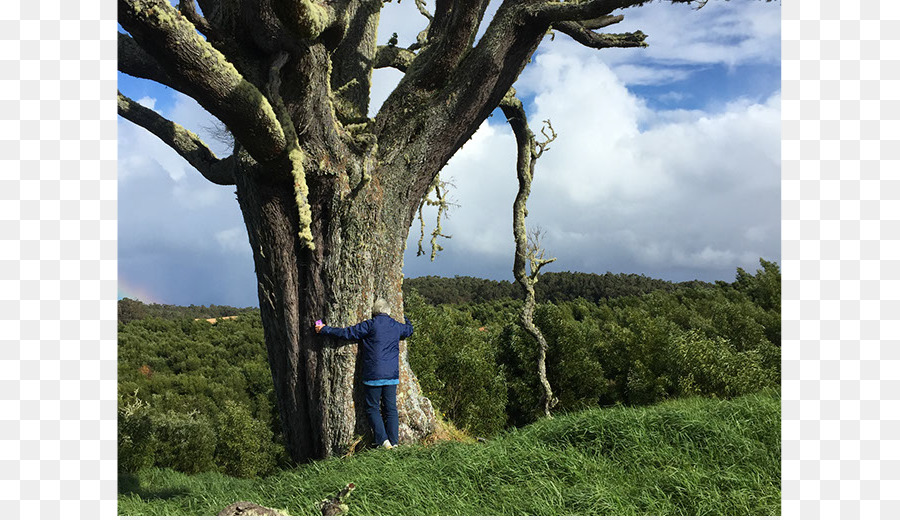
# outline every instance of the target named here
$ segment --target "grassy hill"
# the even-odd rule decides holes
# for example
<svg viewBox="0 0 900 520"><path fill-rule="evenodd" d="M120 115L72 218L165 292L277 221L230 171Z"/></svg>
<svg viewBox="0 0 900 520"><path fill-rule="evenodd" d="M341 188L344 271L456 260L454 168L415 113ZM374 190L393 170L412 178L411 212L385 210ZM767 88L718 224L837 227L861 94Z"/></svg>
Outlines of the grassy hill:
<svg viewBox="0 0 900 520"><path fill-rule="evenodd" d="M347 501L350 515L769 515L780 515L780 396L773 390L729 400L694 398L669 401L654 406L598 408L542 420L521 429L512 429L485 443L444 442L433 446L402 446L393 450L368 450L345 458L315 462L258 479L238 479L214 472L188 476L169 469L152 468L119 476L119 515L213 515L234 501L247 500L298 515L317 515L316 503L353 481L357 487Z"/></svg>

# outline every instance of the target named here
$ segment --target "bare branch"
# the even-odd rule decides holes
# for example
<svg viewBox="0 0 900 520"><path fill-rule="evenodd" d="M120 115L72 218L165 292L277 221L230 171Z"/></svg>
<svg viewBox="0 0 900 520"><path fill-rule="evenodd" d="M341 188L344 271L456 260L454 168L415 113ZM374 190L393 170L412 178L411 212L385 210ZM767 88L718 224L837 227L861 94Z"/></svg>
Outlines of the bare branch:
<svg viewBox="0 0 900 520"><path fill-rule="evenodd" d="M499 105L502 110L514 133L517 143L517 173L519 188L513 206L513 229L516 246L513 270L516 280L525 291L525 300L521 320L523 327L538 342L539 352L537 371L543 390L542 405L546 416L550 416L550 410L559 401L552 395L552 390L546 376L546 356L548 345L540 330L533 322L533 314L535 306L535 297L534 286L537 282L540 269L556 259L544 259L544 251L540 243L542 233L539 228L533 233L530 241L525 224L527 213L526 203L529 195L536 161L539 156L557 136L548 121L544 122L550 127L551 136L542 130L546 140L538 144L528 125L526 113L521 102L515 95L515 90L511 87ZM526 273L526 260L531 270L531 274Z"/></svg>
<svg viewBox="0 0 900 520"><path fill-rule="evenodd" d="M196 134L165 118L154 111L141 105L120 93L118 93L118 113L126 119L148 130L173 149L207 179L216 184L223 185L235 185L233 157L219 160Z"/></svg>
<svg viewBox="0 0 900 520"><path fill-rule="evenodd" d="M549 144L553 142L558 137L549 119L544 121L544 125L541 130L541 133L546 140L535 143L535 151L534 153L535 159L539 158L545 151L549 150ZM546 134L549 129L550 135Z"/></svg>
<svg viewBox="0 0 900 520"><path fill-rule="evenodd" d="M553 25L554 28L568 35L581 44L591 48L599 49L615 47L621 48L636 47L647 47L645 40L647 36L642 31L637 31L633 33L613 34L602 34L596 33L590 30L585 26L578 22L564 21L566 22L558 22Z"/></svg>
<svg viewBox="0 0 900 520"><path fill-rule="evenodd" d="M617 9L643 5L653 0L602 0L576 1L570 0L561 2L554 2L550 1L533 5L528 8L532 15L542 22L555 24L564 21L574 21L591 20L608 15ZM672 3L690 3L696 0L666 0Z"/></svg>
<svg viewBox="0 0 900 520"><path fill-rule="evenodd" d="M418 247L417 256L424 255L424 250L422 244L425 233L425 225L422 211L425 205L438 207L435 229L431 233L431 252L430 261L434 261L438 252L444 249L438 242L438 238L452 239L452 236L443 234L442 229L442 216L448 213L451 206L459 206L451 201L447 195L448 188L455 186L449 181L443 181L440 176L436 176L420 204L418 211L418 216L421 226L420 238L418 242ZM435 199L430 197L431 193L435 193Z"/></svg>
<svg viewBox="0 0 900 520"><path fill-rule="evenodd" d="M235 132L235 137L256 161L265 162L278 158L286 149L285 135L270 104L254 85L245 80L233 65L216 49L196 32L193 25L166 0L119 0L119 21L141 47L182 87L182 91L192 97Z"/></svg>
<svg viewBox="0 0 900 520"><path fill-rule="evenodd" d="M429 20L429 22L433 21L434 17L427 9L425 5L425 0L415 0L416 7L418 8L419 12Z"/></svg>
<svg viewBox="0 0 900 520"><path fill-rule="evenodd" d="M202 126L201 127L207 134L211 135L213 139L228 148L234 148L235 142L234 136L231 132L221 121L214 119L211 124Z"/></svg>
<svg viewBox="0 0 900 520"><path fill-rule="evenodd" d="M208 21L195 10L194 0L179 0L178 7L181 12L197 29L199 31L209 39L217 39L216 36L215 31Z"/></svg>
<svg viewBox="0 0 900 520"><path fill-rule="evenodd" d="M389 45L379 46L376 53L373 64L373 68L377 69L382 68L395 68L405 73L417 55L410 50L395 46Z"/></svg>
<svg viewBox="0 0 900 520"><path fill-rule="evenodd" d="M605 15L594 19L588 20L582 20L581 23L586 29L595 30L603 28L620 22L624 20L624 15L618 15L614 16L610 15Z"/></svg>

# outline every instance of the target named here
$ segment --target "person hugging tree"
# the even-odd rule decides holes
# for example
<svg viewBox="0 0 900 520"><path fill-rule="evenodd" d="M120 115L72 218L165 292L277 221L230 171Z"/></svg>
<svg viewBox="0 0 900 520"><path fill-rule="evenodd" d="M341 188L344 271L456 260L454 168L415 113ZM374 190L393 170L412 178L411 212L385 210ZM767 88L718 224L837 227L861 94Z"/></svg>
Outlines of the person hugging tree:
<svg viewBox="0 0 900 520"><path fill-rule="evenodd" d="M342 328L330 327L317 322L315 328L317 332L349 340L361 341L362 347L363 378L366 412L374 433L375 445L390 449L399 444L399 420L396 402L397 388L399 381L399 341L413 335L413 327L406 317L404 325L390 317L391 309L388 303L380 297L373 304L373 317L350 327Z"/></svg>

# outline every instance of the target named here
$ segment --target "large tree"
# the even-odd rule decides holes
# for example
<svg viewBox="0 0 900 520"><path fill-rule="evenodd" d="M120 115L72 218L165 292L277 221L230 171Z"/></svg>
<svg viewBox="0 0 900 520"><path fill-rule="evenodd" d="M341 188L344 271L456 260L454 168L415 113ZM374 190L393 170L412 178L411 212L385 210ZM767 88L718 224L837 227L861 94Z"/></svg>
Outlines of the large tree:
<svg viewBox="0 0 900 520"><path fill-rule="evenodd" d="M234 138L233 154L217 158L196 134L119 94L119 115L157 135L214 184L234 185L254 257L261 314L284 435L292 458L297 461L340 453L365 430L359 388L356 345L339 344L316 336L312 327L318 317L333 325L344 326L368 318L374 298L384 296L399 313L402 309L402 257L411 223L444 165L498 106L551 28L593 48L645 46L643 33L597 33L624 18L613 11L642 4L648 0L504 0L476 45L475 40L490 0L436 0L430 13L423 0L414 0L427 19L427 28L410 48L376 44L382 0L195 0L182 1L175 5L166 0L118 0L118 20L127 33L118 34L119 71L152 80L190 96L225 125ZM405 344L401 343L401 382L398 391L402 441L416 440L435 430L434 413L408 366ZM368 118L372 70L385 66L406 72L374 118Z"/></svg>

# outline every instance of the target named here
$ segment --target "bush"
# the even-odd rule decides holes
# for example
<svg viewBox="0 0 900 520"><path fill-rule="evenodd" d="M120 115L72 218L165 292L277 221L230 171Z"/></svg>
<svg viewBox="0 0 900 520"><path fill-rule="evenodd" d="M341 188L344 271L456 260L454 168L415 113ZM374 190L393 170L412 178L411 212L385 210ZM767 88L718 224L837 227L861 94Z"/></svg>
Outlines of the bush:
<svg viewBox="0 0 900 520"><path fill-rule="evenodd" d="M581 322L573 320L568 304L556 305L548 304L537 306L534 320L548 344L546 363L547 378L554 396L559 400L555 410L573 411L597 405L609 390L600 357L599 330L595 321L586 318ZM544 414L540 404L544 394L537 375L539 345L517 322L508 324L501 335L500 360L508 382L509 394L507 408L508 424L518 426L532 422ZM575 310L584 310L583 304L576 304Z"/></svg>
<svg viewBox="0 0 900 520"><path fill-rule="evenodd" d="M699 395L719 397L732 397L756 391L774 385L772 379L773 373L763 366L763 356L757 351L738 352L722 338L709 339L695 331L689 331L678 336L675 341L677 361L673 366L673 372L677 378L681 395Z"/></svg>
<svg viewBox="0 0 900 520"><path fill-rule="evenodd" d="M496 357L496 332L479 326L469 314L445 308L439 309L425 305L421 297L414 293L407 296L406 311L414 325L414 334L409 340L409 359L412 370L416 374L423 391L432 401L435 407L448 417L456 426L478 435L491 435L501 430L506 424L505 410L507 390L503 372L498 365Z"/></svg>
<svg viewBox="0 0 900 520"><path fill-rule="evenodd" d="M239 477L253 477L271 472L275 467L277 448L272 442L272 433L267 423L255 420L246 407L233 401L226 401L218 420L218 430L220 439L215 455L216 462L227 474Z"/></svg>
<svg viewBox="0 0 900 520"><path fill-rule="evenodd" d="M156 466L169 467L182 472L190 474L214 470L215 466L214 454L216 450L217 438L210 421L207 417L195 412L185 413L168 410L152 418L156 442Z"/></svg>
<svg viewBox="0 0 900 520"><path fill-rule="evenodd" d="M137 397L137 388L133 393L118 396L118 464L120 471L133 472L153 466L155 458L155 447L156 441L147 403Z"/></svg>

